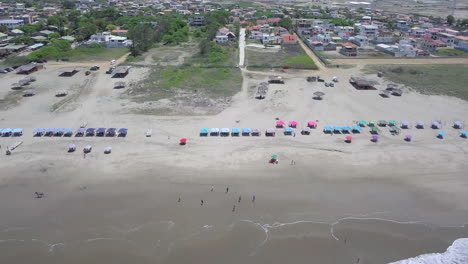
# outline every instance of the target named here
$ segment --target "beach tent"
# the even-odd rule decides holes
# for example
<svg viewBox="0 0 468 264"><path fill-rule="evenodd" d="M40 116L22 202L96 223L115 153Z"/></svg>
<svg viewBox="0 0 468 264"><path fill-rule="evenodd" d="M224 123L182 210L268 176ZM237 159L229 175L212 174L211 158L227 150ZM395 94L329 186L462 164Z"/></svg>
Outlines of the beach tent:
<svg viewBox="0 0 468 264"><path fill-rule="evenodd" d="M34 136L42 136L45 131L45 130L41 128L38 128L34 130L33 133Z"/></svg>
<svg viewBox="0 0 468 264"><path fill-rule="evenodd" d="M403 122L402 123L401 128L406 129L410 128L411 125L410 122L405 121Z"/></svg>
<svg viewBox="0 0 468 264"><path fill-rule="evenodd" d="M12 130L12 135L15 136L21 136L23 133L23 129L21 128L16 128Z"/></svg>
<svg viewBox="0 0 468 264"><path fill-rule="evenodd" d="M67 129L64 129L64 135L69 137L70 136L74 135L73 134L73 130L69 128L65 128Z"/></svg>
<svg viewBox="0 0 468 264"><path fill-rule="evenodd" d="M83 136L85 133L85 128L81 128L77 129L75 133L76 133L75 136Z"/></svg>
<svg viewBox="0 0 468 264"><path fill-rule="evenodd" d="M12 129L8 128L6 128L1 131L1 135L5 137L10 136L12 132Z"/></svg>
<svg viewBox="0 0 468 264"><path fill-rule="evenodd" d="M342 130L344 131L342 132L346 132L348 133L353 129L349 126L343 126Z"/></svg>
<svg viewBox="0 0 468 264"><path fill-rule="evenodd" d="M391 126L396 126L397 124L398 123L394 120L389 120L388 125Z"/></svg>
<svg viewBox="0 0 468 264"><path fill-rule="evenodd" d="M284 135L292 135L294 131L295 130L291 127L286 127L284 131Z"/></svg>
<svg viewBox="0 0 468 264"><path fill-rule="evenodd" d="M278 128L282 128L285 124L285 122L280 120L276 121L276 127Z"/></svg>
<svg viewBox="0 0 468 264"><path fill-rule="evenodd" d="M433 129L440 129L441 128L441 124L439 122L435 121L434 121L431 126Z"/></svg>
<svg viewBox="0 0 468 264"><path fill-rule="evenodd" d="M243 128L242 133L243 136L249 136L252 130L249 128Z"/></svg>
<svg viewBox="0 0 468 264"><path fill-rule="evenodd" d="M106 128L98 128L96 131L96 135L99 136L104 136L106 131Z"/></svg>
<svg viewBox="0 0 468 264"><path fill-rule="evenodd" d="M252 132L251 135L254 136L260 136L261 134L261 133L260 129L254 128L253 130L252 128Z"/></svg>
<svg viewBox="0 0 468 264"><path fill-rule="evenodd" d="M54 136L62 136L64 133L64 129L62 128L54 128L53 130Z"/></svg>
<svg viewBox="0 0 468 264"><path fill-rule="evenodd" d="M324 131L323 129L324 133L331 133L333 131L333 127L329 126L325 126Z"/></svg>
<svg viewBox="0 0 468 264"><path fill-rule="evenodd" d="M221 131L221 136L229 136L230 132L230 129L228 128L222 128Z"/></svg>
<svg viewBox="0 0 468 264"><path fill-rule="evenodd" d="M239 136L240 134L240 129L238 128L233 128L232 131L231 135L234 136Z"/></svg>
<svg viewBox="0 0 468 264"><path fill-rule="evenodd" d="M346 142L351 143L352 141L352 136L346 136Z"/></svg>
<svg viewBox="0 0 468 264"><path fill-rule="evenodd" d="M378 141L379 137L378 135L374 135L371 137L371 141L376 142Z"/></svg>
<svg viewBox="0 0 468 264"><path fill-rule="evenodd" d="M358 121L359 126L363 127L368 123L364 120L359 120L361 121Z"/></svg>
<svg viewBox="0 0 468 264"><path fill-rule="evenodd" d="M202 128L200 131L200 136L207 136L209 132L209 129L207 128Z"/></svg>
<svg viewBox="0 0 468 264"><path fill-rule="evenodd" d="M312 128L316 128L317 126L317 122L313 121L309 121L308 123L308 127Z"/></svg>
<svg viewBox="0 0 468 264"><path fill-rule="evenodd" d="M423 129L425 125L425 123L423 122L417 122L416 128L421 129Z"/></svg>
<svg viewBox="0 0 468 264"><path fill-rule="evenodd" d="M296 121L290 121L289 124L290 127L295 128L296 128L299 123Z"/></svg>
<svg viewBox="0 0 468 264"><path fill-rule="evenodd" d="M310 127L306 126L308 127L304 127L301 132L302 135L309 135L311 131Z"/></svg>
<svg viewBox="0 0 468 264"><path fill-rule="evenodd" d="M86 129L86 136L94 136L95 134L95 128L90 128Z"/></svg>
<svg viewBox="0 0 468 264"><path fill-rule="evenodd" d="M355 133L360 133L360 132L362 129L362 127L358 125L354 125L352 129L352 132Z"/></svg>
<svg viewBox="0 0 468 264"><path fill-rule="evenodd" d="M105 146L104 153L105 154L110 154L112 151L112 147L108 146L106 148Z"/></svg>
<svg viewBox="0 0 468 264"><path fill-rule="evenodd" d="M380 129L376 127L372 127L371 130L371 134L378 134L380 131Z"/></svg>
<svg viewBox="0 0 468 264"><path fill-rule="evenodd" d="M128 129L126 128L120 128L118 131L118 136L121 137L125 137L127 135L128 131Z"/></svg>
<svg viewBox="0 0 468 264"><path fill-rule="evenodd" d="M454 127L456 129L461 129L463 126L462 122L458 121L454 122L453 128Z"/></svg>
<svg viewBox="0 0 468 264"><path fill-rule="evenodd" d="M91 152L92 148L92 146L90 145L88 145L84 147L83 151L84 153L88 153Z"/></svg>
<svg viewBox="0 0 468 264"><path fill-rule="evenodd" d="M437 136L437 137L441 139L445 137L444 136L447 134L443 132L439 132Z"/></svg>
<svg viewBox="0 0 468 264"><path fill-rule="evenodd" d="M116 132L116 128L108 128L106 132L106 136L111 137L115 136Z"/></svg>
<svg viewBox="0 0 468 264"><path fill-rule="evenodd" d="M379 126L383 126L381 127L387 126L388 122L385 120L379 120L378 123Z"/></svg>
<svg viewBox="0 0 468 264"><path fill-rule="evenodd" d="M336 133L341 133L343 129L342 128L341 126L334 126L333 131Z"/></svg>
<svg viewBox="0 0 468 264"><path fill-rule="evenodd" d="M405 141L409 141L408 142L412 140L412 136L410 135L406 135L404 139Z"/></svg>
<svg viewBox="0 0 468 264"><path fill-rule="evenodd" d="M68 152L74 152L76 149L76 145L74 144L69 144L68 147Z"/></svg>
<svg viewBox="0 0 468 264"><path fill-rule="evenodd" d="M264 135L269 136L275 136L275 129L273 128L269 128L267 129L266 130L266 134Z"/></svg>
<svg viewBox="0 0 468 264"><path fill-rule="evenodd" d="M460 136L466 138L468 137L468 131L462 131Z"/></svg>
<svg viewBox="0 0 468 264"><path fill-rule="evenodd" d="M220 129L218 128L211 128L210 133L211 136L218 136L220 131Z"/></svg>
<svg viewBox="0 0 468 264"><path fill-rule="evenodd" d="M183 138L179 140L179 144L181 145L185 145L187 143L187 139L185 138Z"/></svg>

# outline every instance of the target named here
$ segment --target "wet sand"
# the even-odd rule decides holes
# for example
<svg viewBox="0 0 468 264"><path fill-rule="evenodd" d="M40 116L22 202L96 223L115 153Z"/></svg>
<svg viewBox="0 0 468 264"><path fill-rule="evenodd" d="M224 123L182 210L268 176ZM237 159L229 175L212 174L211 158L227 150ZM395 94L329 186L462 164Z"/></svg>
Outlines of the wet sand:
<svg viewBox="0 0 468 264"><path fill-rule="evenodd" d="M461 227L468 214L466 210L441 203L436 195L403 183L382 179L329 180L329 174L320 177L285 166L263 179L241 176L244 170L228 171L204 170L205 178L196 178L203 171L178 169L159 166L152 173L144 175L138 170L114 173L115 180L95 181L90 179L101 176L105 172L84 170L80 172L61 164L46 166L48 170L36 171L29 176L26 168L20 172L24 176L2 181L0 189L0 207L2 211L0 222L0 263L26 263L33 260L37 263L129 263L219 263L312 263L358 263L385 263L432 252L444 252L455 239L468 236L468 228ZM34 199L34 191L42 191L46 196L41 199ZM222 172L226 178L208 177ZM80 173L88 174L89 178L84 180ZM132 173L132 180L123 176ZM253 195L257 196L255 202L251 201ZM18 167L7 170L18 171ZM250 171L253 175L261 171ZM229 193L224 192L229 185ZM64 172L57 175L54 171Z"/></svg>

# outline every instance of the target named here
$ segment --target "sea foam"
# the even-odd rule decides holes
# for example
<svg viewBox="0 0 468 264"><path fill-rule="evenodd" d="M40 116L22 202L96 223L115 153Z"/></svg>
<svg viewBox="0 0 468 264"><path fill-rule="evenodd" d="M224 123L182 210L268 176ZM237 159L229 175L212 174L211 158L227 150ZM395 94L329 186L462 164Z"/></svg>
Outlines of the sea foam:
<svg viewBox="0 0 468 264"><path fill-rule="evenodd" d="M424 254L416 257L398 261L389 264L464 264L468 263L468 238L461 238L454 241L452 245L448 248L446 252L442 253L438 253Z"/></svg>

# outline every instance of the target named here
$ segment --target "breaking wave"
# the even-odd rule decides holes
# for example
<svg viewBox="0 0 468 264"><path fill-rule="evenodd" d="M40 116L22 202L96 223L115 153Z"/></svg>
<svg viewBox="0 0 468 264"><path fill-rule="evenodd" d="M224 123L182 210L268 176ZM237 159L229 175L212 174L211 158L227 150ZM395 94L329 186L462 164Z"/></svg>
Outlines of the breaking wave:
<svg viewBox="0 0 468 264"><path fill-rule="evenodd" d="M461 264L468 263L468 238L461 238L454 241L452 245L448 248L446 252L442 253L436 253L424 254L416 257L398 261L390 264Z"/></svg>

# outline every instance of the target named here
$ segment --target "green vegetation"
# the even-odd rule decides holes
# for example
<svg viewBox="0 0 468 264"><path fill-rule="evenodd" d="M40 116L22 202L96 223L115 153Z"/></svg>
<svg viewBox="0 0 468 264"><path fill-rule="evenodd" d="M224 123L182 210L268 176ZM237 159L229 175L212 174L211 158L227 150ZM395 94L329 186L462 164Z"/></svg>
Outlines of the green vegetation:
<svg viewBox="0 0 468 264"><path fill-rule="evenodd" d="M468 53L463 51L451 48L440 48L435 52L433 52L433 55L440 56L468 56Z"/></svg>
<svg viewBox="0 0 468 264"><path fill-rule="evenodd" d="M314 62L309 56L305 55L306 56L299 56L291 57L285 60L283 64L283 65L287 66L291 68L302 69L317 69L317 67Z"/></svg>
<svg viewBox="0 0 468 264"><path fill-rule="evenodd" d="M264 49L258 48L246 48L246 58L247 66L251 68L265 68L267 69L288 66L291 68L302 69L317 69L315 63L311 60L299 44L294 46L291 46L282 48L278 50L273 48Z"/></svg>
<svg viewBox="0 0 468 264"><path fill-rule="evenodd" d="M365 72L374 74L379 71L384 72L384 79L410 87L424 94L437 94L453 96L466 100L468 100L468 89L466 89L466 83L468 83L468 75L465 73L468 72L468 65L405 65L399 66L377 65L368 65L364 70Z"/></svg>

